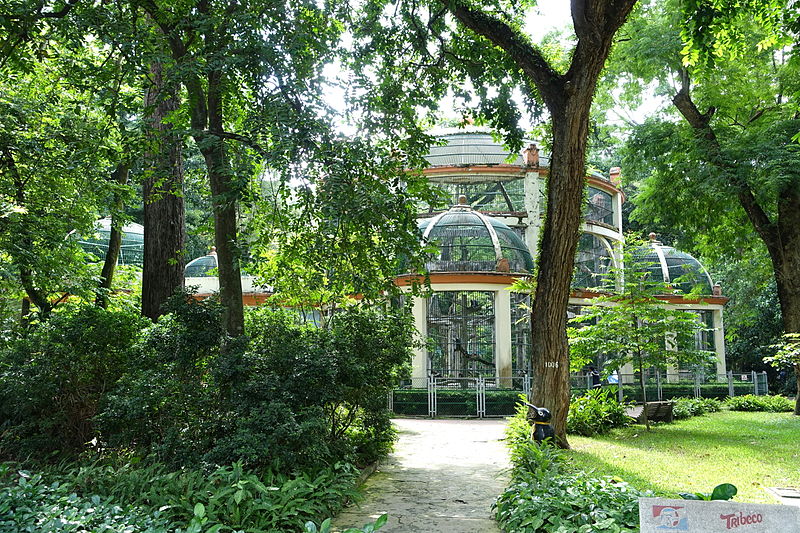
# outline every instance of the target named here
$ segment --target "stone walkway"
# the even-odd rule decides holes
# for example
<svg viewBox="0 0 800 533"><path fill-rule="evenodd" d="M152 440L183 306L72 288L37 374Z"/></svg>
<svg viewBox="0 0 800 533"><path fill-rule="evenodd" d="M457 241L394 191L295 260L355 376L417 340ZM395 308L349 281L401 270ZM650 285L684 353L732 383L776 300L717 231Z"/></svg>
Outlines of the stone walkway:
<svg viewBox="0 0 800 533"><path fill-rule="evenodd" d="M509 466L507 449L501 441L506 422L502 420L452 420L398 419L394 421L399 433L399 439L392 454L365 483L366 498L360 505L345 509L333 522L333 531L341 531L349 527L360 527L387 512L390 520L379 532L398 532L495 533L500 532L492 517L491 505L507 484L506 470Z"/></svg>

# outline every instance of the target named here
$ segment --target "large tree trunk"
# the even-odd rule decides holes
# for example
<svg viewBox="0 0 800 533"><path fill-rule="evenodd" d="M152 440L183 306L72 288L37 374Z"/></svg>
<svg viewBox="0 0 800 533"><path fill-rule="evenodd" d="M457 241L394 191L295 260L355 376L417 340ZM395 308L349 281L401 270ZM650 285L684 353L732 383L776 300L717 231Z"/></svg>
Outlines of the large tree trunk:
<svg viewBox="0 0 800 533"><path fill-rule="evenodd" d="M212 195L212 202L215 226L215 244L217 249L218 275L220 286L220 301L224 308L224 318L227 331L232 337L244 334L244 322L241 277L237 233L236 203L238 196L231 186L232 171L227 157L224 139L214 133L223 133L223 113L221 95L221 72L212 72L208 77L207 93L209 133L195 136L206 163Z"/></svg>
<svg viewBox="0 0 800 533"><path fill-rule="evenodd" d="M120 219L120 214L124 208L123 198L121 194L115 193L114 198L108 247L100 277L100 282L97 293L95 303L98 307L106 308L113 281L113 277L118 260L121 248L122 236L122 227ZM111 178L119 185L123 185L127 184L130 170L130 164L127 160L118 164Z"/></svg>
<svg viewBox="0 0 800 533"><path fill-rule="evenodd" d="M530 41L501 20L465 2L450 0L445 5L461 23L503 50L525 76L530 88L541 96L551 115L553 127L553 145L548 182L548 202L537 266L537 284L532 307L532 368L534 375L531 403L550 409L558 445L569 447L566 437L566 420L569 407L569 352L566 334L567 309L575 254L579 237L585 174L585 152L588 134L589 113L597 80L609 53L614 36L634 6L636 0L599 0L592 2L573 1L571 5L573 24L578 39L569 69L565 74L559 74L536 47L531 46Z"/></svg>
<svg viewBox="0 0 800 533"><path fill-rule="evenodd" d="M781 308L783 327L785 333L800 333L800 193L796 186L788 186L779 192L777 229L778 239L768 245L774 268L778 295ZM797 389L794 415L800 415L800 363L796 363L794 367Z"/></svg>
<svg viewBox="0 0 800 533"><path fill-rule="evenodd" d="M579 235L585 179L585 153L588 130L588 115L592 94L588 92L568 101L563 112L553 116L553 148L547 194L547 209L538 257L536 290L532 309L532 369L534 378L531 394L531 403L551 410L553 427L560 446L568 447L566 436L566 422L570 400L569 349L566 336L567 310L575 256Z"/></svg>
<svg viewBox="0 0 800 533"><path fill-rule="evenodd" d="M151 86L147 87L145 102L148 147L145 154L147 176L143 186L144 204L144 226L145 230L142 299L142 314L154 320L161 316L163 303L184 285L184 261L185 225L184 221L182 139L164 119L179 108L180 100L177 86L166 86L162 64L154 61L150 71Z"/></svg>

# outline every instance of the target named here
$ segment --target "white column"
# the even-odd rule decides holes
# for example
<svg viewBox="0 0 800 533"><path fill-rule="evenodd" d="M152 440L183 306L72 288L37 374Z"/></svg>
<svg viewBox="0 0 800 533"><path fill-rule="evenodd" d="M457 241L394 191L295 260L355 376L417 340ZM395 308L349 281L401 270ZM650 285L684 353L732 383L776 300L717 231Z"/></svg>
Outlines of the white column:
<svg viewBox="0 0 800 533"><path fill-rule="evenodd" d="M423 344L414 348L414 353L412 363L412 378L414 382L414 386L425 386L419 381L426 379L428 375L428 357L426 344L427 338L427 299L419 297L414 297L412 310L416 331L418 336L417 340L421 340Z"/></svg>
<svg viewBox="0 0 800 533"><path fill-rule="evenodd" d="M496 373L499 378L512 378L512 353L511 330L511 304L510 291L503 289L495 291L495 355ZM510 386L510 382L503 380L500 385Z"/></svg>
<svg viewBox="0 0 800 533"><path fill-rule="evenodd" d="M667 369L667 383L674 383L679 381L679 368L673 365L668 365L666 371ZM667 333L665 341L665 345L667 350L673 352L677 352L678 350L676 343L676 337L675 333Z"/></svg>
<svg viewBox="0 0 800 533"><path fill-rule="evenodd" d="M526 172L524 182L524 205L527 216L527 226L525 230L525 243L535 260L538 252L537 248L538 242L539 227L541 222L539 214L540 204L540 188L544 184L539 178L539 173L535 171Z"/></svg>
<svg viewBox="0 0 800 533"><path fill-rule="evenodd" d="M621 234L623 231L623 227L622 219L623 221L622 210L622 194L618 193L615 193L612 198L613 202L614 218L614 225Z"/></svg>
<svg viewBox="0 0 800 533"><path fill-rule="evenodd" d="M621 367L619 371L620 377L620 381L625 384L634 384L638 382L633 375L636 370L634 368L632 363L627 363Z"/></svg>
<svg viewBox="0 0 800 533"><path fill-rule="evenodd" d="M723 309L715 309L711 312L713 313L714 341L717 360L717 375L723 375L727 373L726 358L724 333L723 314Z"/></svg>

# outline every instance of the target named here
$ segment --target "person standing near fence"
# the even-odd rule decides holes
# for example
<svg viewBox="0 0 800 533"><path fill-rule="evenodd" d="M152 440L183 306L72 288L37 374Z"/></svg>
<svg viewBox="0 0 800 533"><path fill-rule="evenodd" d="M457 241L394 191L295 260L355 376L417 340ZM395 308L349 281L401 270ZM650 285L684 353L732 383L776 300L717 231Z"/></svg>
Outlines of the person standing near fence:
<svg viewBox="0 0 800 533"><path fill-rule="evenodd" d="M600 374L593 366L589 366L589 373L591 377L592 388L601 388L601 383Z"/></svg>

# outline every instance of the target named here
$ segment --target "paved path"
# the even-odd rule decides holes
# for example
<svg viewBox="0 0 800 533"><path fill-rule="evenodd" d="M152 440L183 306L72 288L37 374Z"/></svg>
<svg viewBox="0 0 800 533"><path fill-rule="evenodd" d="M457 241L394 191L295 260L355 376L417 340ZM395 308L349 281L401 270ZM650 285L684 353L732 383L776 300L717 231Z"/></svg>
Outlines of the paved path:
<svg viewBox="0 0 800 533"><path fill-rule="evenodd" d="M397 419L393 421L399 431L399 439L392 454L367 481L365 486L366 498L360 505L348 508L333 521L334 531L340 531L349 527L359 527L385 513L389 514L389 521L379 532L440 533L495 533L500 532L492 518L491 504L506 486L507 478L504 470L508 468L508 452L501 440L506 422L502 420L451 420Z"/></svg>

